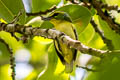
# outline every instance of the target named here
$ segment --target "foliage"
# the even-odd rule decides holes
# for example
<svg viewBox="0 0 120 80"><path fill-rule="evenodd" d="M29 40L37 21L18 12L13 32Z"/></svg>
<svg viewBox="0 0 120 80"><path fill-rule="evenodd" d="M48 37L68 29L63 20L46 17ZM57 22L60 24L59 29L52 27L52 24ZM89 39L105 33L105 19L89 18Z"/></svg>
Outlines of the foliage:
<svg viewBox="0 0 120 80"><path fill-rule="evenodd" d="M74 65L74 69L72 73L65 73L64 70L65 67L61 62L58 57L54 48L53 41L53 40L40 37L37 36L29 39L27 43L26 42L25 44L23 40L17 41L15 37L10 34L9 32L1 31L0 32L0 39L2 39L12 48L16 61L16 79L21 80L74 80L79 80L81 79L77 79L80 72L82 70L83 74L82 76L84 80L119 80L120 78L119 73L120 75L120 68L119 70L120 62L120 54L114 55L115 54L106 56L108 57L101 58L93 56L92 55L89 59L83 56L89 56L87 55L83 55L82 52L78 52L76 62ZM48 10L53 6L58 6L58 8L54 10L57 11L62 11L67 13L71 18L73 22L73 24L76 28L78 35L78 39L84 44L88 46L93 48L105 50L109 50L108 47L104 41L104 40L100 34L98 33L90 22L92 17L97 25L98 25L99 29L103 31L105 39L106 38L113 42L112 43L114 47L114 50L120 50L120 45L119 41L120 39L120 35L110 28L108 22L102 19L100 15L97 15L97 11L93 6L90 10L88 7L73 2L71 2L75 0L32 0L29 2L30 0L27 1L30 3L29 8L31 8L31 12L33 13L40 12L44 12ZM52 11L49 13L45 14L41 14L38 16L28 16L24 6L28 4L23 4L24 0L0 0L0 22L7 23L9 23L18 15L19 11L24 10L17 23L18 24L27 25L31 25L32 27L49 28L54 28L54 27L51 23L47 21L43 21L41 18L41 15L45 17L49 15ZM9 57L10 55L5 44L1 42L0 43L0 80L12 80L11 75L10 77L12 70L11 72L9 61ZM119 8L120 6L120 1L118 0L97 0L103 2L108 5L112 6L117 4ZM112 14L115 19L115 23L120 25L120 13L118 13L114 10L113 12L108 10L108 13ZM93 71L87 71L87 69L83 69L81 67L79 71L75 65L77 64L81 66L96 70L95 72ZM24 35L17 33L14 34L19 38L20 38ZM91 0L77 0L83 2L84 1L88 3ZM101 10L105 11L105 8ZM80 59L84 57L84 60ZM20 66L24 68L17 67ZM23 71L26 69L26 72Z"/></svg>

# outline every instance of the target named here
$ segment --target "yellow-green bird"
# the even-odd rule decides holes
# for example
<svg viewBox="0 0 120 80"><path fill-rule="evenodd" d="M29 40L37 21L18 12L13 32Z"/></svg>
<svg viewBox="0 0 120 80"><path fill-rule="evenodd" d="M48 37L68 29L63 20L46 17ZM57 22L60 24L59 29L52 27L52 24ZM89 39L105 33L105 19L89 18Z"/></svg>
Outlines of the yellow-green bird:
<svg viewBox="0 0 120 80"><path fill-rule="evenodd" d="M75 28L72 23L72 21L69 15L65 12L55 11L57 12L55 12L48 17L47 19L49 19L52 24L53 24L55 29L65 33L67 35L73 39L77 40L77 36ZM65 44L59 40L57 39L53 41L55 42L54 43L57 54L59 57L61 61L65 66L65 72L68 73L72 72L73 70L73 64L76 58L77 50L74 49L69 47Z"/></svg>

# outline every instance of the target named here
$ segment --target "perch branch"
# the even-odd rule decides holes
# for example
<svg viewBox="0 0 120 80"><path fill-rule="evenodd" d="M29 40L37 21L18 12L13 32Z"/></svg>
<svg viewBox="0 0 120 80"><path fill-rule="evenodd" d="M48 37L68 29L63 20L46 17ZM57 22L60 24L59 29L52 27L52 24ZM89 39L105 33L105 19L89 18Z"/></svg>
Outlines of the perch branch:
<svg viewBox="0 0 120 80"><path fill-rule="evenodd" d="M40 36L51 39L55 39L57 38L63 42L65 44L71 47L72 48L74 48L85 54L94 55L92 56L103 57L107 55L105 54L114 53L112 52L116 53L120 53L120 51L115 52L113 51L104 50L100 50L93 48L89 48L91 47L86 46L79 41L78 40L74 40L68 36L61 32L54 29L41 29L38 27L34 28L27 26L15 24L10 24L0 23L0 31L12 32L16 32L26 35L36 36Z"/></svg>

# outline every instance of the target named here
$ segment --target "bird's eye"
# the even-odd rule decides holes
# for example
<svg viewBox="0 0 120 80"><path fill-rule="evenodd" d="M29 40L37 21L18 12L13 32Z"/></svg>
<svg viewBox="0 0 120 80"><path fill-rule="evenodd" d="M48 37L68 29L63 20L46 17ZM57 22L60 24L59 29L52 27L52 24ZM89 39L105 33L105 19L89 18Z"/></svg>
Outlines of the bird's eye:
<svg viewBox="0 0 120 80"><path fill-rule="evenodd" d="M55 13L50 17L56 18L57 18L57 17L59 14L60 13Z"/></svg>
<svg viewBox="0 0 120 80"><path fill-rule="evenodd" d="M58 16L59 13L56 13L52 15L53 17Z"/></svg>

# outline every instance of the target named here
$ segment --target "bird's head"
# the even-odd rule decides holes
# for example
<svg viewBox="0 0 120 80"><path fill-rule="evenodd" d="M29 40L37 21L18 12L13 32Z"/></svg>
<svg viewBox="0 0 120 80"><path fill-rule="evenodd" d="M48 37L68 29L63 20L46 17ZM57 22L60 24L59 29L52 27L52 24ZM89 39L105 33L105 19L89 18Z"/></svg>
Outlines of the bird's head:
<svg viewBox="0 0 120 80"><path fill-rule="evenodd" d="M60 20L64 20L69 22L73 22L72 21L69 15L65 12L60 11L57 11L53 12L53 13L49 15L50 16L44 19L45 20L49 20L53 19Z"/></svg>

